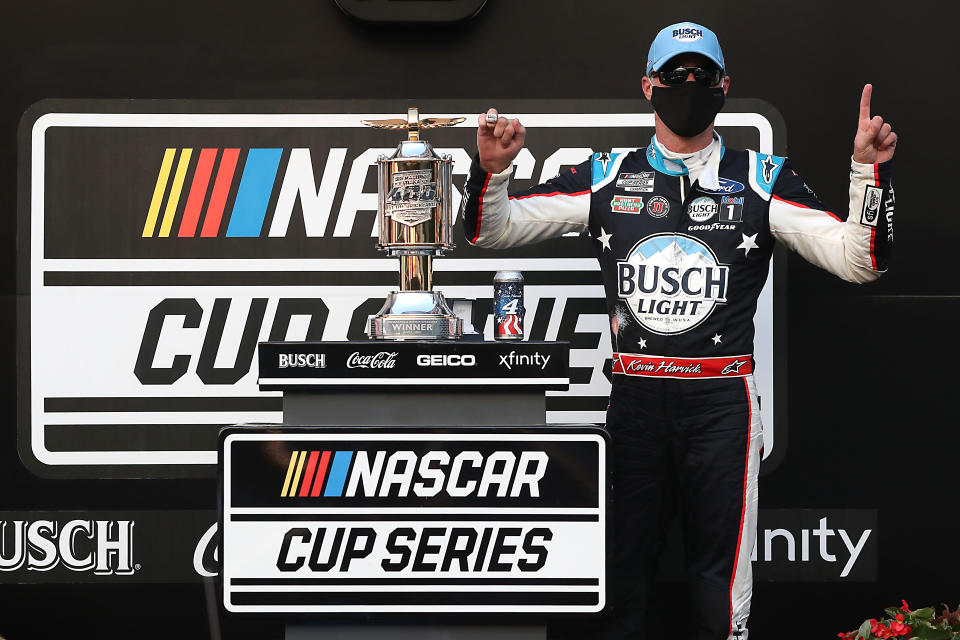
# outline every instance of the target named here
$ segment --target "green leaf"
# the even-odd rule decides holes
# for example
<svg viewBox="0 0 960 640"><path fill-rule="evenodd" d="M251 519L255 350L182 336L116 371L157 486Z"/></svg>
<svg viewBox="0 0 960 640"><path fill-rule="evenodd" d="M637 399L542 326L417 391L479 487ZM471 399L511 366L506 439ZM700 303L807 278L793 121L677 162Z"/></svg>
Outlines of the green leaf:
<svg viewBox="0 0 960 640"><path fill-rule="evenodd" d="M858 631L857 640L873 640L874 637L871 633L871 625L870 620L865 620L861 626Z"/></svg>
<svg viewBox="0 0 960 640"><path fill-rule="evenodd" d="M913 636L920 640L953 640L953 632L945 629L938 629L928 626L924 626L913 630L912 629Z"/></svg>
<svg viewBox="0 0 960 640"><path fill-rule="evenodd" d="M935 610L931 607L925 607L911 612L911 616L920 619L927 620L931 620L935 615Z"/></svg>

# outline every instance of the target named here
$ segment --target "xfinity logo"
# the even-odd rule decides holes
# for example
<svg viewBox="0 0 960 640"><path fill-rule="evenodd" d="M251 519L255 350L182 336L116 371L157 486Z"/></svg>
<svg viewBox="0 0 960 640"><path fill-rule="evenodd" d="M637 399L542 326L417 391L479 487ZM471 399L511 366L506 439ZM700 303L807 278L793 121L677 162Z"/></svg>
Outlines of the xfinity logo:
<svg viewBox="0 0 960 640"><path fill-rule="evenodd" d="M417 356L416 362L418 366L425 367L457 367L461 366L466 367L471 367L476 365L476 359L474 355L470 354L458 355L460 354L451 354L447 355L441 354L434 354L432 355L422 354Z"/></svg>
<svg viewBox="0 0 960 640"><path fill-rule="evenodd" d="M362 354L355 352L348 358L346 365L349 368L390 369L395 368L397 352L379 352L375 354Z"/></svg>
<svg viewBox="0 0 960 640"><path fill-rule="evenodd" d="M757 541L752 554L752 561L776 562L785 557L787 562L794 563L827 562L840 568L839 578L847 578L855 566L873 531L870 527L856 533L842 528L829 528L828 517L820 517L817 528L802 528L795 531L784 528L767 529L759 531Z"/></svg>
<svg viewBox="0 0 960 640"><path fill-rule="evenodd" d="M129 575L134 573L135 568L132 563L134 522L129 520L109 521L71 520L64 523L44 519L32 521L20 520L0 521L0 571L10 572L23 568L33 571L49 571L60 565L77 572L91 571L98 575Z"/></svg>
<svg viewBox="0 0 960 640"><path fill-rule="evenodd" d="M316 354L279 354L279 368L326 368L326 359L325 354L314 353Z"/></svg>
<svg viewBox="0 0 960 640"><path fill-rule="evenodd" d="M500 355L499 366L505 366L508 370L512 370L513 366L537 366L544 371L551 356L549 355L544 355L538 352L531 354L517 354L514 350L508 354Z"/></svg>

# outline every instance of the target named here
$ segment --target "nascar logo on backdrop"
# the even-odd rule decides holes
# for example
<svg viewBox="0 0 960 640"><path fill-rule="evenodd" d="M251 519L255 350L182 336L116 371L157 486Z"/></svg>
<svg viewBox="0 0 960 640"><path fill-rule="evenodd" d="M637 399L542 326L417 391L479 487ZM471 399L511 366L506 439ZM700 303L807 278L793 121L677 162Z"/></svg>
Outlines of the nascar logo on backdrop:
<svg viewBox="0 0 960 640"><path fill-rule="evenodd" d="M223 424L281 420L280 396L257 388L256 344L264 340L340 340L365 338L366 321L397 282L396 263L376 252L376 158L397 143L365 129L360 122L395 112L396 102L230 104L181 101L148 102L42 102L27 113L20 130L20 243L19 268L27 287L20 298L18 344L22 378L32 381L19 398L19 448L22 459L38 474L63 477L167 477L211 475L216 461L216 433ZM473 327L492 339L492 272L518 270L525 276L525 339L571 342L570 391L547 393L547 422L603 422L609 390L610 353L609 316L591 244L573 236L501 253L470 247L457 230L458 248L436 265L436 286L449 298L478 299ZM498 106L520 117L530 131L512 177L516 190L542 181L604 149L617 154L647 143L652 133L653 113L636 113L635 102L521 101ZM717 120L730 146L751 146L770 154L783 128L775 111L756 112L758 100L741 109L733 99ZM772 300L769 283L757 311L757 362L763 405L767 456L773 451ZM474 124L430 132L436 150L454 157L454 211L475 145ZM652 175L619 175L638 195L617 205L623 215L647 215ZM470 114L486 107L479 102L443 101L423 106L422 112L440 116ZM709 224L717 224L739 214L736 201L724 201ZM721 179L721 194L734 194L740 185Z"/></svg>

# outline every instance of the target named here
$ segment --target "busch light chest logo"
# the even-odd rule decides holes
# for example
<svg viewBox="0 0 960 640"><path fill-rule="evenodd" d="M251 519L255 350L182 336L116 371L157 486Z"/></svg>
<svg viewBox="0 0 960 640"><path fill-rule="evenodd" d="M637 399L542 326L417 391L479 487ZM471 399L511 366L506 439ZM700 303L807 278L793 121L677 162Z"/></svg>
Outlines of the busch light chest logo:
<svg viewBox="0 0 960 640"><path fill-rule="evenodd" d="M710 315L717 303L726 303L729 267L720 264L711 249L695 238L680 234L657 234L643 239L635 245L623 261L618 261L618 295L626 301L631 312L640 324L651 331L660 334L682 333L696 327Z"/></svg>

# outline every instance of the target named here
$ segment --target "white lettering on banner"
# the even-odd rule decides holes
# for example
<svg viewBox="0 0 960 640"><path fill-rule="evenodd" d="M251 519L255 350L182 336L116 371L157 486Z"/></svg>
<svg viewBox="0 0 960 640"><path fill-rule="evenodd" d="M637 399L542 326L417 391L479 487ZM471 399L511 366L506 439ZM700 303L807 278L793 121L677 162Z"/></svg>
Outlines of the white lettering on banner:
<svg viewBox="0 0 960 640"><path fill-rule="evenodd" d="M541 370L545 370L551 356L537 352L530 354L518 354L513 350L508 354L500 354L499 365L505 367L509 370L512 370L513 366L538 366Z"/></svg>
<svg viewBox="0 0 960 640"><path fill-rule="evenodd" d="M278 364L279 368L326 368L326 358L325 354L313 353L315 354L278 354Z"/></svg>
<svg viewBox="0 0 960 640"><path fill-rule="evenodd" d="M781 562L784 555L787 562L799 562L796 558L797 538L800 540L800 562L811 562L811 537L819 539L815 547L821 560L830 563L839 562L836 552L838 550L836 544L831 544L831 537L838 535L847 553L839 573L839 578L847 578L854 567L872 532L869 528L863 530L855 542L846 529L836 529L828 528L828 517L821 517L819 521L819 526L815 528L803 528L796 532L782 528L768 529L758 532L757 543L752 552L752 561ZM780 555L775 552L778 546L786 552ZM761 545L763 550L762 556L758 555ZM779 544L775 543L778 539L783 541Z"/></svg>
<svg viewBox="0 0 960 640"><path fill-rule="evenodd" d="M425 354L417 355L416 363L422 367L443 367L447 366L454 367L470 367L476 365L476 359L474 355L470 354L448 354L435 354L429 355Z"/></svg>
<svg viewBox="0 0 960 640"><path fill-rule="evenodd" d="M296 200L299 198L303 215L305 232L308 237L319 237L324 235L347 150L343 148L331 148L328 154L319 190L316 187L310 149L304 148L291 149L290 157L283 181L269 233L270 237L282 237L286 235Z"/></svg>
<svg viewBox="0 0 960 640"><path fill-rule="evenodd" d="M133 535L134 521L124 520L114 521L71 520L61 524L54 520L14 521L0 521L0 571L14 571L23 568L33 571L49 571L61 565L73 571L91 571L97 575L129 575L134 573L133 556Z"/></svg>
<svg viewBox="0 0 960 640"><path fill-rule="evenodd" d="M358 352L354 352L347 360L346 365L349 368L386 369L393 369L396 364L396 360L397 352L389 352L383 351L375 354L362 355Z"/></svg>

